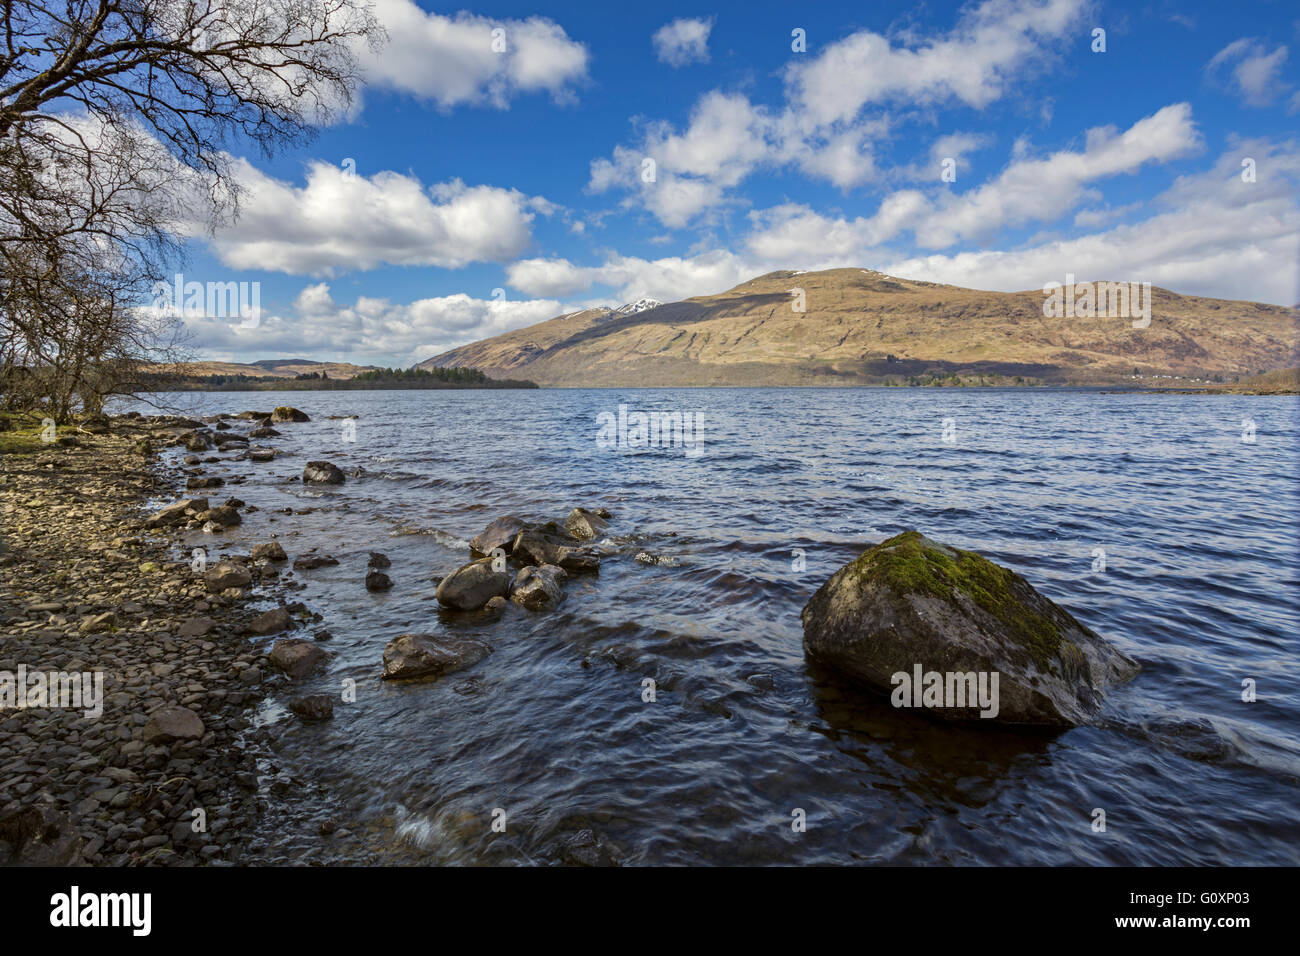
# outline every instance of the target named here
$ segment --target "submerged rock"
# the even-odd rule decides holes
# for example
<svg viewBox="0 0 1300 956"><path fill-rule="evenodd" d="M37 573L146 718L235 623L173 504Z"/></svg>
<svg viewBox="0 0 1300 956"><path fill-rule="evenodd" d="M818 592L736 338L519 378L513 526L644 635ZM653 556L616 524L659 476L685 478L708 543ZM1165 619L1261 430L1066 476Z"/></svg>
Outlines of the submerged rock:
<svg viewBox="0 0 1300 956"><path fill-rule="evenodd" d="M288 709L303 720L310 722L327 720L333 717L334 707L333 698L324 694L297 697L288 702Z"/></svg>
<svg viewBox="0 0 1300 956"><path fill-rule="evenodd" d="M389 576L382 571L370 569L365 578L365 587L371 591L385 591L391 589L393 585Z"/></svg>
<svg viewBox="0 0 1300 956"><path fill-rule="evenodd" d="M413 679L435 677L461 670L481 660L490 653L490 648L482 642L469 638L408 633L399 636L388 643L383 652L383 679Z"/></svg>
<svg viewBox="0 0 1300 956"><path fill-rule="evenodd" d="M805 655L854 682L890 696L896 706L916 707L947 719L972 720L986 713L991 722L1071 727L1094 720L1107 687L1137 673L1137 664L1032 587L1023 577L972 552L951 548L911 530L880 543L835 573L812 597L802 612ZM972 700L977 685L991 690L995 701L987 708ZM972 684L972 680L987 674L986 685Z"/></svg>
<svg viewBox="0 0 1300 956"><path fill-rule="evenodd" d="M493 570L493 558L483 558L460 567L442 580L436 589L436 599L443 605L457 610L470 611L484 607L493 596L506 596L509 590L510 578L509 572Z"/></svg>
<svg viewBox="0 0 1300 956"><path fill-rule="evenodd" d="M636 554L634 560L639 563L649 565L672 566L677 565L677 560L671 556L663 555L657 555L644 551Z"/></svg>
<svg viewBox="0 0 1300 956"><path fill-rule="evenodd" d="M604 840L589 829L584 829L566 839L561 851L561 859L566 865L584 867L611 867L619 865L617 856Z"/></svg>
<svg viewBox="0 0 1300 956"><path fill-rule="evenodd" d="M338 467L328 461L309 461L303 472L302 481L309 483L342 484L345 480L345 475Z"/></svg>

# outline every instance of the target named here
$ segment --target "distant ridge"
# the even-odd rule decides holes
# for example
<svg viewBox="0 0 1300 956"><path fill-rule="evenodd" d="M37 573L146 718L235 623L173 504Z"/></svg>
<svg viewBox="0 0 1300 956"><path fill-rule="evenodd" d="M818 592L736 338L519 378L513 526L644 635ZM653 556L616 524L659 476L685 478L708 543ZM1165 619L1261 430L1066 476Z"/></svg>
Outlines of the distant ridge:
<svg viewBox="0 0 1300 956"><path fill-rule="evenodd" d="M475 367L496 378L524 378L551 386L629 386L907 384L1024 384L1133 385L1135 379L1163 385L1171 380L1225 382L1298 365L1297 312L1282 306L1181 295L1158 287L1150 288L1151 320L1146 328L1134 328L1129 318L1046 317L1042 289L1012 293L990 292L901 278L861 268L809 272L779 271L760 276L721 293L666 304L645 298L616 309L583 310L447 351L421 362L418 367Z"/></svg>

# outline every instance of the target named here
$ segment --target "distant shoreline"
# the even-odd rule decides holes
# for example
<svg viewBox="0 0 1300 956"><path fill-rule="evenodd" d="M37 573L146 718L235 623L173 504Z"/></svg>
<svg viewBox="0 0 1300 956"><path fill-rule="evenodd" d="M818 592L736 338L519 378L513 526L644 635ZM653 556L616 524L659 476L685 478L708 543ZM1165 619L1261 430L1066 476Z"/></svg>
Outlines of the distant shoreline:
<svg viewBox="0 0 1300 956"><path fill-rule="evenodd" d="M618 390L635 389L639 390L748 389L859 389L949 391L1020 391L1053 392L1083 391L1120 394L1229 395L1277 396L1300 395L1300 390L1287 388L1248 388L1236 386L1195 388L1184 386L1130 386L1095 384L951 385L922 385L918 386L873 384L804 385L541 385L532 382L500 381L489 384L456 385L440 384L424 385L310 381L271 379L264 384L243 382L220 385L201 383L182 383L154 388L141 394L172 392L346 391L437 390Z"/></svg>
<svg viewBox="0 0 1300 956"><path fill-rule="evenodd" d="M312 391L393 390L453 390L538 389L538 384L528 381L502 380L485 383L453 384L440 382L427 384L399 383L353 382L349 380L305 380L269 378L264 382L241 382L217 384L202 382L179 382L153 386L146 393L191 391L206 392Z"/></svg>

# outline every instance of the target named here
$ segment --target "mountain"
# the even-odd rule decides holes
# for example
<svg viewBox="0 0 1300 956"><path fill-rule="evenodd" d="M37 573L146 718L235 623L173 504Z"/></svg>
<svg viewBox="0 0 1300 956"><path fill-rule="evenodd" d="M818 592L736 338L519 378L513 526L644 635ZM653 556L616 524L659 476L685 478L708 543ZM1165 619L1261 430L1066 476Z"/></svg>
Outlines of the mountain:
<svg viewBox="0 0 1300 956"><path fill-rule="evenodd" d="M445 352L420 363L419 367L477 367L493 377L525 378L551 386L627 386L924 384L938 380L996 384L1133 384L1135 369L1144 385L1151 378L1224 381L1297 365L1297 312L1282 306L1187 296L1154 286L1137 299L1150 305L1150 325L1135 329L1131 318L1047 317L1044 291L990 292L900 278L865 269L836 269L817 272L771 272L722 293L639 309L579 311ZM792 290L799 290L806 311L794 311L799 302Z"/></svg>

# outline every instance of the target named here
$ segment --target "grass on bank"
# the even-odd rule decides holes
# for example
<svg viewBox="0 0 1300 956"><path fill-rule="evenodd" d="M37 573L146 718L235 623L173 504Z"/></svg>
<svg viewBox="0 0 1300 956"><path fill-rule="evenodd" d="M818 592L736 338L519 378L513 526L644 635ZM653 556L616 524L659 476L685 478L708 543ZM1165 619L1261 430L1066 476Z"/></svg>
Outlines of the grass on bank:
<svg viewBox="0 0 1300 956"><path fill-rule="evenodd" d="M40 420L24 417L0 418L0 455L27 454L49 450L55 446L41 440L42 425Z"/></svg>

